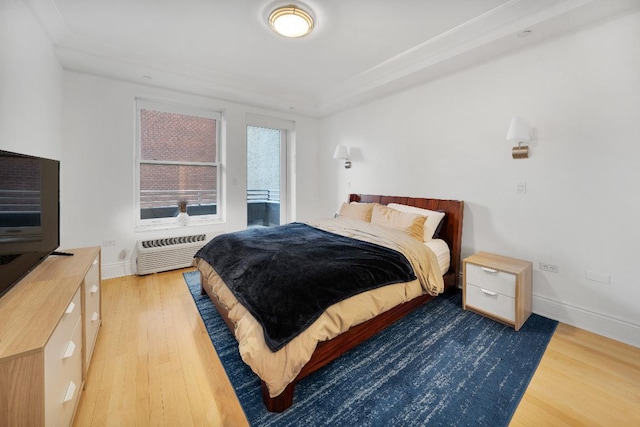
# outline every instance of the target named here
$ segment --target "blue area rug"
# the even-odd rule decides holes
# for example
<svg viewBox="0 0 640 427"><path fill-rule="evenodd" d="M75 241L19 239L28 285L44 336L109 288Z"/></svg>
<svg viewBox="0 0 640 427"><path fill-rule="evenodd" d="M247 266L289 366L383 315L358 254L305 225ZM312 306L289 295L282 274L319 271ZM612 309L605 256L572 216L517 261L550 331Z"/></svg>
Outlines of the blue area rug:
<svg viewBox="0 0 640 427"><path fill-rule="evenodd" d="M200 295L199 271L184 273L185 280L192 294L213 343L251 425L256 426L424 426L507 426L533 374L557 325L555 321L533 314L519 332L471 312L461 310L461 294L438 297L322 369L299 382L296 388L293 406L282 414L270 413L263 406L258 378L240 358L236 341L207 296Z"/></svg>

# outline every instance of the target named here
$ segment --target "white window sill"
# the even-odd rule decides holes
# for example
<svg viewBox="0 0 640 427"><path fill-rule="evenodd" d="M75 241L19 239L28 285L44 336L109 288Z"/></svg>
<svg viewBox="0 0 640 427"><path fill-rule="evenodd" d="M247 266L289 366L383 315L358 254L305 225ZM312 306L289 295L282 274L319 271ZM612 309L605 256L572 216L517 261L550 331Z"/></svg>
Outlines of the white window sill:
<svg viewBox="0 0 640 427"><path fill-rule="evenodd" d="M212 220L194 220L192 216L188 225L179 225L176 218L175 221L163 221L158 223L148 224L139 224L134 227L134 232L147 232L165 230L177 230L181 229L188 230L197 230L202 227L220 225L225 224L225 221L220 219Z"/></svg>

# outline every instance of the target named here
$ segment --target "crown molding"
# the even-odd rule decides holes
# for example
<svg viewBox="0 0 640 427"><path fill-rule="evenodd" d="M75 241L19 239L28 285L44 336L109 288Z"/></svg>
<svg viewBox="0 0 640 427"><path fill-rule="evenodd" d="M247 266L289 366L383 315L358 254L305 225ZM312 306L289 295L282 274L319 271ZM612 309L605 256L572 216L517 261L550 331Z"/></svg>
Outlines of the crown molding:
<svg viewBox="0 0 640 427"><path fill-rule="evenodd" d="M513 0L489 12L454 28L336 85L317 99L321 115L328 114L438 78L489 59L563 34L630 9L639 7L639 3L632 0L550 0L541 1ZM532 30L531 36L518 39L517 34L525 30Z"/></svg>
<svg viewBox="0 0 640 427"><path fill-rule="evenodd" d="M568 32L585 25L639 6L638 0L511 0L483 14L342 81L322 93L299 93L279 84L273 85L262 84L247 77L189 64L177 63L169 58L148 55L72 33L55 4L55 0L23 0L50 39L57 57L65 69L191 93L268 108L316 117L320 117L442 77L486 60ZM531 37L517 38L517 34L525 29L532 30ZM152 81L142 78L152 75Z"/></svg>

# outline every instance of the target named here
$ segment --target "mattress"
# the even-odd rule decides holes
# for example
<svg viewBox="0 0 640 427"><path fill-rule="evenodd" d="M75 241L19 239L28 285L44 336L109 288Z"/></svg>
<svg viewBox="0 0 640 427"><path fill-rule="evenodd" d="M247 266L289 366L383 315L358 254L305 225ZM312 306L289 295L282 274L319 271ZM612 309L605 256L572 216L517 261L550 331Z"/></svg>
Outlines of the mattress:
<svg viewBox="0 0 640 427"><path fill-rule="evenodd" d="M449 270L451 257L450 249L445 241L441 239L434 239L424 244L430 249L431 249L436 256L438 263L441 272L445 273Z"/></svg>

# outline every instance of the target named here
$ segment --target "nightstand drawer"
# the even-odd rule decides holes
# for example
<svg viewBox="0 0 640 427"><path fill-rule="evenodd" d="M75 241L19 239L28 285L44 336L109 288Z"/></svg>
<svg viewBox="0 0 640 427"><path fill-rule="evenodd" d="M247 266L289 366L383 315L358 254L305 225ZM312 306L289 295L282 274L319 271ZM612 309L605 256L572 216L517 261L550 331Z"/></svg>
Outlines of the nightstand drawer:
<svg viewBox="0 0 640 427"><path fill-rule="evenodd" d="M516 298L516 275L486 267L482 267L471 263L467 263L466 268L466 283L493 292L512 298Z"/></svg>
<svg viewBox="0 0 640 427"><path fill-rule="evenodd" d="M477 310L506 319L511 322L515 322L515 298L507 296L501 293L467 283L466 286L466 304L467 308Z"/></svg>

